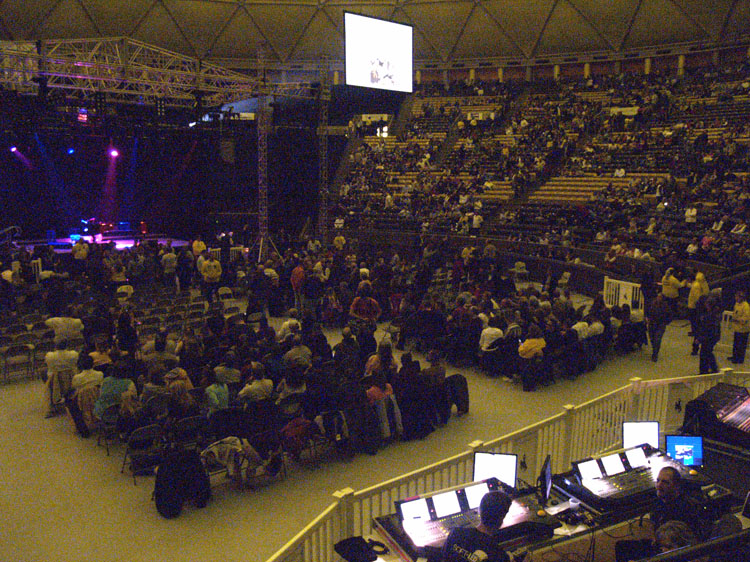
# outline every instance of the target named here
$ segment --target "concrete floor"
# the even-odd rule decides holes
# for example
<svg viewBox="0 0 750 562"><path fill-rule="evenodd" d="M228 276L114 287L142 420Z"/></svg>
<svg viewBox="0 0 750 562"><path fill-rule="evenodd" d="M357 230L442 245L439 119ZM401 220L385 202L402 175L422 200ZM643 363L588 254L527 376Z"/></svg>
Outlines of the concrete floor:
<svg viewBox="0 0 750 562"><path fill-rule="evenodd" d="M471 413L449 423L422 441L390 444L375 456L360 455L348 461L331 460L312 468L291 464L288 478L261 489L240 491L220 478L214 481L213 499L205 509L186 508L178 519L168 521L159 516L151 499L154 477L140 477L136 486L129 475L120 473L123 448L118 445L108 458L94 438L82 439L74 433L71 421L64 416L45 420L40 381L16 383L0 387L0 475L0 513L4 513L0 531L0 559L7 562L85 561L261 561L266 559L331 502L334 491L348 486L358 490L467 449L467 444L475 439L489 440L559 412L564 404L578 404L624 385L635 375L650 380L698 373L698 357L691 357L685 322L674 322L667 330L659 363L652 364L648 347L624 357L612 355L594 371L572 381L565 381L525 394L518 386L500 379L491 379L471 369L449 369L448 373L461 372L467 376L471 399ZM721 367L726 364L727 347L716 348Z"/></svg>

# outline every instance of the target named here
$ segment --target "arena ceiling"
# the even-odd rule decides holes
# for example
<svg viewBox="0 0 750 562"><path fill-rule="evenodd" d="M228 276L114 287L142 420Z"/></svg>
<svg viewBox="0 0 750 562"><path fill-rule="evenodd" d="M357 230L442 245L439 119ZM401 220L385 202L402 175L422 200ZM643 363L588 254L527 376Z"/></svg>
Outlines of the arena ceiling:
<svg viewBox="0 0 750 562"><path fill-rule="evenodd" d="M345 2L329 0L0 0L0 40L66 39L125 36L189 56L228 64L256 59L259 44L264 43L269 62L285 65L328 58L333 61L343 60L343 10L413 24L416 61L445 63L483 59L525 59L571 53L607 52L611 54L660 45L693 42L713 45L744 40L750 29L750 0L378 0Z"/></svg>

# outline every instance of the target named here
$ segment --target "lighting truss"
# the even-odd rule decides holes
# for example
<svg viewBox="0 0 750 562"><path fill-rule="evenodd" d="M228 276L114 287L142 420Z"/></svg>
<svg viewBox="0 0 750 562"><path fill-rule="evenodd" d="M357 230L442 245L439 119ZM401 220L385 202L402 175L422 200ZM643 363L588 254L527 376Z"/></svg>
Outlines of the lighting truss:
<svg viewBox="0 0 750 562"><path fill-rule="evenodd" d="M43 83L50 89L60 89L88 95L98 92L106 93L109 101L140 103L161 99L166 106L179 107L194 107L197 92L207 108L259 96L281 96L303 98L314 98L309 84L300 83L268 84L254 77L128 38L111 38L0 42L0 85L23 92L34 92Z"/></svg>

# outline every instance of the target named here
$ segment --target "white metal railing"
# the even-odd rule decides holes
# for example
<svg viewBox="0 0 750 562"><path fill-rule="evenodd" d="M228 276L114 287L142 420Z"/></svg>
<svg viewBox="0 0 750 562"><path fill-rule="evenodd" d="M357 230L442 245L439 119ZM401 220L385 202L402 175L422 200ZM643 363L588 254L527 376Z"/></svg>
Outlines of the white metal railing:
<svg viewBox="0 0 750 562"><path fill-rule="evenodd" d="M571 461L599 454L620 447L622 421L659 421L663 433L674 431L682 424L682 410L687 402L696 398L720 382L744 386L750 385L750 372L736 372L731 369L723 369L718 373L648 381L634 377L629 384L578 406L566 405L563 412L524 428L487 442L475 441L469 444L469 449L446 459L357 492L348 487L333 494L337 500L272 556L267 562L331 562L339 559L332 548L335 543L348 536L372 534L372 518L392 513L394 501L456 485L470 482L473 470L473 452L477 450L511 453L519 456L519 478L534 484L545 456L551 454L553 472L567 471Z"/></svg>
<svg viewBox="0 0 750 562"><path fill-rule="evenodd" d="M640 284L614 279L606 276L604 280L603 296L604 300L608 307L619 306L628 304L632 311L642 311L644 303Z"/></svg>
<svg viewBox="0 0 750 562"><path fill-rule="evenodd" d="M351 535L345 527L346 523L342 515L342 511L345 506L340 500L341 495L338 491L334 496L338 498L293 538L276 552L269 560L276 562L292 562L301 561L332 562L338 558L333 549L333 545L343 538Z"/></svg>

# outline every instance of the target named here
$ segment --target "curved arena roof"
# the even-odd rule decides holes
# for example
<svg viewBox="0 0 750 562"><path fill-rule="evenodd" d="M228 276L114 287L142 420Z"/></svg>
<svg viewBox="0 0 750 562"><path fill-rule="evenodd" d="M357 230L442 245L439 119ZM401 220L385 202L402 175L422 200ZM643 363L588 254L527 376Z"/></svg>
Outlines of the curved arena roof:
<svg viewBox="0 0 750 562"><path fill-rule="evenodd" d="M0 0L0 40L62 39L125 36L189 56L225 63L255 60L259 44L264 42L269 62L285 65L328 58L333 61L343 60L343 10L413 24L416 61L445 63L480 59L531 58L569 53L618 52L675 43L698 42L710 45L735 42L746 38L750 27L750 0L531 0L395 0L342 2L334 0L52 0Z"/></svg>

